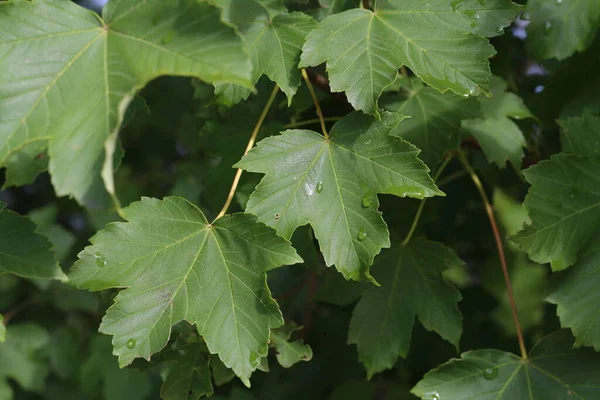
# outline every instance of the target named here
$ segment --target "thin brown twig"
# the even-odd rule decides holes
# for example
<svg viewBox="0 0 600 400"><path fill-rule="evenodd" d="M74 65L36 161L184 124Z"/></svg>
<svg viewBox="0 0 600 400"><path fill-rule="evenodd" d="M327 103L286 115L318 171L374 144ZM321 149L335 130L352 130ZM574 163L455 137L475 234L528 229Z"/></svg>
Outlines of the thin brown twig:
<svg viewBox="0 0 600 400"><path fill-rule="evenodd" d="M502 242L494 214L493 208L491 204L480 180L475 171L470 164L464 152L459 150L459 158L464 167L467 171L476 187L484 203L486 212L490 222L498 251L508 295L513 318L516 329L522 359L525 360L528 358L522 331L519 319L507 265Z"/></svg>
<svg viewBox="0 0 600 400"><path fill-rule="evenodd" d="M317 119L311 119L288 124L284 125L284 129L291 129L308 125L317 124L315 123L320 123L320 118L315 118ZM344 117L328 117L323 119L327 122L335 122L340 120Z"/></svg>
<svg viewBox="0 0 600 400"><path fill-rule="evenodd" d="M317 115L321 124L321 128L324 136L327 140L329 138L329 134L328 134L326 126L325 121L319 101L315 92L312 84L309 78L305 69L302 69L302 76L306 83L312 98L315 105Z"/></svg>
<svg viewBox="0 0 600 400"><path fill-rule="evenodd" d="M270 109L279 91L279 86L276 84L253 130L244 153L245 156L254 145L257 136ZM215 221L224 215L227 211L232 201L238 186L243 171L240 167L236 172L233 183L225 203L223 207L215 219Z"/></svg>

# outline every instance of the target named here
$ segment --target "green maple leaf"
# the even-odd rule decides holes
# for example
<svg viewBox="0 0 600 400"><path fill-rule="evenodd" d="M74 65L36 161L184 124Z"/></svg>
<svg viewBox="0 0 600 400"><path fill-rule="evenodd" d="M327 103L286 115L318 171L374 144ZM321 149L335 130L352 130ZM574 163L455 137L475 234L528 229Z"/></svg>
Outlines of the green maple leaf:
<svg viewBox="0 0 600 400"><path fill-rule="evenodd" d="M191 400L196 400L204 396L210 396L213 392L209 362L209 356L206 351L206 347L201 343L192 343L177 348L165 355L167 360L175 360L175 364L169 372L166 379L161 388L161 398L165 400L178 400L182 399Z"/></svg>
<svg viewBox="0 0 600 400"><path fill-rule="evenodd" d="M565 59L576 52L581 52L587 49L591 44L596 35L600 21L600 0L578 0L574 1L564 0L549 1L545 0L530 0L527 4L527 16L532 20L527 28L527 39L528 50L537 57L545 59L550 58Z"/></svg>
<svg viewBox="0 0 600 400"><path fill-rule="evenodd" d="M304 45L300 63L300 67L315 66L327 62L331 89L335 92L345 91L348 99L355 109L378 115L377 100L384 89L396 79L398 68L405 65L426 83L441 91L451 90L460 95L489 94L488 85L490 74L488 58L494 54L494 49L484 37L499 35L505 26L509 25L521 7L506 0L489 0L484 2L477 0L427 2L423 1L381 0L376 2L374 11L363 9L354 9L330 16L320 23L317 28L310 32Z"/></svg>
<svg viewBox="0 0 600 400"><path fill-rule="evenodd" d="M285 368L289 368L300 361L311 361L313 354L311 347L304 344L302 340L296 340L291 343L290 339L293 333L301 329L302 328L293 323L289 323L271 332L271 346L275 348L279 364Z"/></svg>
<svg viewBox="0 0 600 400"><path fill-rule="evenodd" d="M57 262L51 244L46 237L36 232L36 226L28 217L22 216L8 210L4 210L5 205L0 201L0 275L9 273L27 278L54 279L67 280Z"/></svg>
<svg viewBox="0 0 600 400"><path fill-rule="evenodd" d="M529 191L524 203L532 222L514 237L514 241L527 253L532 260L541 263L551 262L553 270L563 270L576 262L578 252L586 246L590 239L599 234L598 224L600 220L600 193L596 190L600 185L600 159L596 145L599 139L598 128L600 124L599 119L588 114L581 118L573 118L560 122L564 129L562 136L564 149L570 153L561 153L524 171L524 176L532 186Z"/></svg>
<svg viewBox="0 0 600 400"><path fill-rule="evenodd" d="M521 130L509 117L517 119L534 118L520 97L512 93L506 92L508 84L502 79L493 75L490 85L492 97L478 99L481 106L482 118L462 120L462 128L474 136L480 145L488 161L495 163L498 167L503 168L509 159L514 168L519 169L524 155L523 149L526 145L526 140Z"/></svg>
<svg viewBox="0 0 600 400"><path fill-rule="evenodd" d="M454 359L431 371L411 391L424 400L486 400L490 399L501 400L535 400L596 399L600 389L600 355L589 349L572 350L573 340L568 330L561 330L545 337L531 350L526 361L513 354L497 350L477 350L463 353L460 359Z"/></svg>
<svg viewBox="0 0 600 400"><path fill-rule="evenodd" d="M261 4L255 0L217 0L225 11L224 18L237 26L243 35L246 50L250 54L253 67L252 78L254 85L262 75L266 74L272 81L276 82L288 98L289 105L302 81L298 64L303 43L308 32L315 27L316 21L311 17L301 12L283 13L276 13L277 8L269 8L269 4ZM251 90L231 83L216 85L216 94L222 98L226 104L234 104L246 99L250 95Z"/></svg>
<svg viewBox="0 0 600 400"><path fill-rule="evenodd" d="M267 354L270 329L283 325L282 316L266 285L266 272L283 264L293 264L302 261L287 241L277 236L272 229L256 222L256 217L245 214L235 214L223 217L211 224L197 207L181 198L168 197L163 200L145 198L123 210L129 222L110 224L91 239L92 244L82 252L70 275L74 283L80 288L96 291L112 288L123 288L106 314L100 327L102 333L113 335L114 354L118 356L120 365L128 365L137 357L149 358L167 344L173 324L185 320L195 325L204 338L211 353L218 353L221 360L247 384L251 374Z"/></svg>
<svg viewBox="0 0 600 400"><path fill-rule="evenodd" d="M374 276L381 283L381 287L371 286L366 289L354 310L348 336L348 343L357 345L360 359L366 367L369 379L374 374L393 367L399 356L407 357L414 320L417 316L426 329L435 331L457 347L462 330L462 318L457 306L461 296L457 289L446 282L442 275L443 271L464 264L453 251L438 243L422 239L415 239L406 247L398 246L381 254L374 264Z"/></svg>
<svg viewBox="0 0 600 400"><path fill-rule="evenodd" d="M39 393L42 393L45 386L45 380L49 372L48 366L41 356L40 351L50 344L50 338L46 330L35 324L27 323L17 325L10 325L6 331L6 341L0 345L0 398L4 400L13 400L13 392L11 387L7 380L11 379L17 382L22 389Z"/></svg>
<svg viewBox="0 0 600 400"><path fill-rule="evenodd" d="M357 111L345 117L335 125L328 139L312 131L300 130L287 130L280 135L264 139L236 165L249 171L266 174L248 201L247 211L258 216L260 221L275 228L282 236L289 238L297 227L307 224L312 225L327 266L334 265L348 279L359 280L370 277L369 267L382 247L389 247L389 235L386 225L377 209L378 205L376 193L390 194L420 198L442 195L428 175L428 169L417 157L419 150L408 143L388 135L405 117L398 114L384 113L380 122Z"/></svg>
<svg viewBox="0 0 600 400"><path fill-rule="evenodd" d="M561 127L561 139L563 152L583 156L589 156L600 155L600 118L586 112L582 117L575 117L564 120L558 121Z"/></svg>
<svg viewBox="0 0 600 400"><path fill-rule="evenodd" d="M561 326L571 328L576 338L575 346L592 346L600 352L600 293L597 289L600 282L600 237L597 236L582 254L579 261L568 270L557 274L554 278L555 285L547 298L549 302L557 305L557 313L561 322Z"/></svg>
<svg viewBox="0 0 600 400"><path fill-rule="evenodd" d="M190 75L209 82L232 82L250 87L250 66L241 41L232 28L221 22L219 9L196 0L154 1L110 1L103 10L104 18L67 0L39 0L34 2L12 1L0 3L0 65L0 109L11 109L10 113L0 118L0 166L6 166L9 158L24 157L29 160L47 146L50 158L49 169L57 195L71 195L83 202L102 168L108 191L112 193L112 161L117 135L127 107L138 90L151 80L161 75ZM12 162L13 169L21 166Z"/></svg>
<svg viewBox="0 0 600 400"><path fill-rule="evenodd" d="M412 117L401 124L391 134L409 141L421 150L419 156L433 171L447 152L458 148L462 134L461 121L468 118L473 118L479 115L479 105L476 99L458 96L453 93L442 93L437 90L425 85L419 78L399 78L399 87L397 93L389 92L382 95L381 101L382 108Z"/></svg>

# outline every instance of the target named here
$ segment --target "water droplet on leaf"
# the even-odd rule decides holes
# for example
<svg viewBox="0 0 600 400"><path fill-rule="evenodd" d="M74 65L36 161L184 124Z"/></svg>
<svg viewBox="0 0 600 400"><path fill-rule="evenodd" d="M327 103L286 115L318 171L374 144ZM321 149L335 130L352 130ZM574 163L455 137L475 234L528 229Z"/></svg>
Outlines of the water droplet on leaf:
<svg viewBox="0 0 600 400"><path fill-rule="evenodd" d="M362 241L366 239L367 237L367 233L364 228L361 228L358 233L357 238L360 241Z"/></svg>
<svg viewBox="0 0 600 400"><path fill-rule="evenodd" d="M373 196L370 194L366 194L362 199L362 207L365 208L370 208L373 203Z"/></svg>
<svg viewBox="0 0 600 400"><path fill-rule="evenodd" d="M136 345L136 340L132 338L130 338L126 343L126 347L129 349L134 349Z"/></svg>
<svg viewBox="0 0 600 400"><path fill-rule="evenodd" d="M488 368L484 370L483 377L488 380L491 380L497 377L498 375L498 369L496 368Z"/></svg>
<svg viewBox="0 0 600 400"><path fill-rule="evenodd" d="M552 24L550 21L546 21L544 25L544 33L547 35L549 35L553 29Z"/></svg>
<svg viewBox="0 0 600 400"><path fill-rule="evenodd" d="M452 2L451 3L452 11L456 12L464 1L465 0L456 0Z"/></svg>
<svg viewBox="0 0 600 400"><path fill-rule="evenodd" d="M425 392L423 399L426 400L441 400L441 397L438 392L427 392L426 394Z"/></svg>
<svg viewBox="0 0 600 400"><path fill-rule="evenodd" d="M168 44L171 42L172 42L176 35L176 32L173 30L171 30L162 38L161 43L164 44Z"/></svg>
<svg viewBox="0 0 600 400"><path fill-rule="evenodd" d="M563 0L555 0L555 4L560 6L563 2Z"/></svg>
<svg viewBox="0 0 600 400"><path fill-rule="evenodd" d="M323 190L323 182L321 181L320 180L317 184L316 188L316 192L319 193L321 193Z"/></svg>
<svg viewBox="0 0 600 400"><path fill-rule="evenodd" d="M96 252L94 256L95 257L97 266L101 268L105 267L107 264L107 262L105 258L101 256L102 255L98 252Z"/></svg>

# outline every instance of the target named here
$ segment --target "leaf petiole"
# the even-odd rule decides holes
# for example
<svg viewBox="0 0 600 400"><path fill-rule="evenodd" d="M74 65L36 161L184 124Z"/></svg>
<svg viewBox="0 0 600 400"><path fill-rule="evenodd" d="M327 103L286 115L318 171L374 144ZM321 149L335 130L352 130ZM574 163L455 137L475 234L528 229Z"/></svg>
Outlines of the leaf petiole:
<svg viewBox="0 0 600 400"><path fill-rule="evenodd" d="M328 140L329 136L326 126L325 121L320 104L317 97L312 84L309 78L305 69L302 69L302 76L307 85L309 91L315 105L317 115L318 115L324 137Z"/></svg>

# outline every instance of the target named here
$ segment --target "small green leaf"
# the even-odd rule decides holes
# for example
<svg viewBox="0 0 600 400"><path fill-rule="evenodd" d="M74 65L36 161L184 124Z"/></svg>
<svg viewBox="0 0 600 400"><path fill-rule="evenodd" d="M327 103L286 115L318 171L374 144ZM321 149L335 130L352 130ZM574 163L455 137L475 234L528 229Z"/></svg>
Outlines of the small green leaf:
<svg viewBox="0 0 600 400"><path fill-rule="evenodd" d="M127 288L119 293L103 320L99 331L113 336L114 354L118 356L120 366L126 366L138 357L148 358L166 345L173 325L183 319L195 325L204 338L211 353L218 353L225 365L231 368L248 385L251 373L257 368L261 358L267 355L270 329L283 325L281 313L266 284L266 272L283 264L293 264L302 261L287 241L277 236L274 230L256 222L256 217L246 214L227 215L212 223L208 222L202 212L194 205L181 198L169 197L161 200L146 198L127 207L123 212L129 222L110 224L91 239L92 245L79 254L79 259L71 273L72 281L80 288L96 291L112 288ZM97 262L100 257L103 261L101 266Z"/></svg>
<svg viewBox="0 0 600 400"><path fill-rule="evenodd" d="M457 289L446 282L442 275L443 270L463 265L461 260L449 249L438 243L422 239L413 239L407 247L398 246L385 252L376 259L374 266L374 277L381 283L381 287L371 286L366 289L354 310L349 329L348 343L357 345L360 359L366 367L369 379L374 374L393 367L399 356L406 357L408 353L414 319L416 315L426 329L435 331L457 347L462 330L462 318L457 306L461 296Z"/></svg>
<svg viewBox="0 0 600 400"><path fill-rule="evenodd" d="M394 82L399 68L404 64L429 85L443 92L449 89L460 95L476 95L489 93L488 86L490 75L488 58L494 54L494 49L484 37L499 35L505 26L509 25L521 7L507 0L465 0L458 2L408 2L404 0L380 0L375 3L375 10L353 9L329 16L310 32L304 45L300 63L300 67L315 66L327 62L331 89L335 92L344 92L355 109L379 116L377 100L385 88Z"/></svg>
<svg viewBox="0 0 600 400"><path fill-rule="evenodd" d="M9 379L16 381L21 388L33 392L42 393L44 389L45 380L49 372L49 367L39 352L50 344L50 337L44 328L32 323L23 323L25 324L15 325L11 324L6 330L6 338L5 342L0 344L0 399L13 400L13 392L11 387L7 381Z"/></svg>
<svg viewBox="0 0 600 400"><path fill-rule="evenodd" d="M405 117L398 114L384 113L380 122L369 116L356 112L345 117L335 125L327 139L313 131L299 130L290 130L263 140L235 166L251 171L266 174L248 201L247 211L258 216L260 221L272 226L283 236L289 238L297 227L310 223L318 240L327 265L334 265L348 279L361 280L370 278L369 267L382 247L389 247L389 236L386 225L377 209L378 203L375 193L393 194L402 197L424 198L442 194L428 175L428 169L417 157L418 149L406 142L388 135ZM364 207L362 200L366 194L373 194L373 200L369 207Z"/></svg>
<svg viewBox="0 0 600 400"><path fill-rule="evenodd" d="M178 400L182 399L191 400L196 400L205 396L210 396L213 392L209 362L209 356L206 352L205 346L199 343L193 343L179 348L171 353L174 357L176 363L171 369L166 379L161 388L160 394L162 399L167 400Z"/></svg>
<svg viewBox="0 0 600 400"><path fill-rule="evenodd" d="M447 152L458 148L462 134L461 121L465 119L475 118L480 114L479 109L480 107L476 99L458 96L453 93L442 93L435 89L427 86L417 78L398 78L399 89L397 93L391 92L384 93L380 101L382 108L409 116L411 116L390 133L394 136L399 137L411 143L420 149L419 158L425 162L432 171L436 166Z"/></svg>
<svg viewBox="0 0 600 400"><path fill-rule="evenodd" d="M527 28L527 44L530 52L540 58L544 59L551 58L564 59L575 53L584 51L591 45L600 24L600 1L596 0L530 0L527 4L527 11L528 17L531 21Z"/></svg>
<svg viewBox="0 0 600 400"><path fill-rule="evenodd" d="M67 280L66 276L61 270L51 249L52 245L46 237L36 232L36 225L27 217L21 216L9 210L3 210L4 205L0 202L0 274L9 273L27 278L54 279Z"/></svg>
<svg viewBox="0 0 600 400"><path fill-rule="evenodd" d="M526 361L513 354L497 350L477 350L463 353L460 359L454 359L431 371L411 391L424 400L485 400L489 399L502 400L536 400L595 399L599 390L600 374L600 355L589 349L572 350L573 339L568 330L563 330L544 337L531 351Z"/></svg>
<svg viewBox="0 0 600 400"><path fill-rule="evenodd" d="M245 49L250 55L253 67L252 78L254 85L264 73L281 88L288 98L288 104L291 104L292 99L300 85L301 79L298 63L302 46L309 31L315 27L316 22L312 17L300 12L274 14L267 8L262 6L255 0L218 0L218 4L224 8L224 19L237 26L243 35ZM251 92L246 88L229 83L216 85L216 94L224 98L226 104L234 104L247 98Z"/></svg>
<svg viewBox="0 0 600 400"><path fill-rule="evenodd" d="M461 126L469 133L473 135L480 145L487 159L502 168L506 165L506 161L510 161L514 168L519 169L524 155L523 149L526 145L526 141L521 129L509 118L521 119L533 117L521 98L514 94L506 92L507 84L503 79L493 76L490 84L491 98L478 98L481 105L482 118L463 120Z"/></svg>
<svg viewBox="0 0 600 400"><path fill-rule="evenodd" d="M303 340L298 340L291 342L289 341L293 333L301 329L294 323L290 323L271 331L271 346L274 347L277 352L277 359L281 366L288 368L301 361L311 361L313 353L310 346L303 344Z"/></svg>

